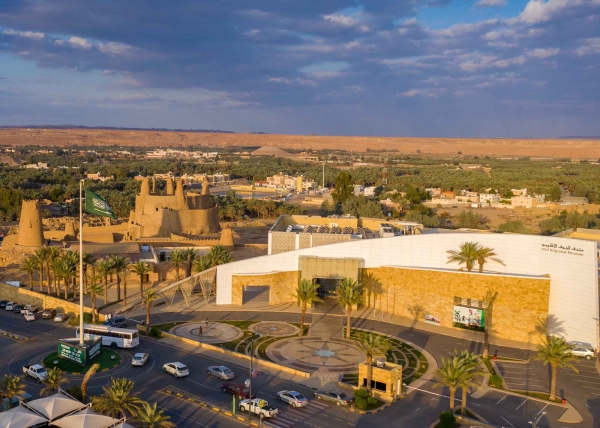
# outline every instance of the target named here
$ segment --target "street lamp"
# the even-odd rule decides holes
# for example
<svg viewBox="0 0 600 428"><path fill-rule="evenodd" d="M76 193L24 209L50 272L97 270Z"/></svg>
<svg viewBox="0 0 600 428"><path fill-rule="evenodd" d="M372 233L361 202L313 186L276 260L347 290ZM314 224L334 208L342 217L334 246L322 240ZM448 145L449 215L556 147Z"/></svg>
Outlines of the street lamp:
<svg viewBox="0 0 600 428"><path fill-rule="evenodd" d="M535 422L530 421L528 422L531 426L532 424L532 428L538 428L538 424L540 420L543 416L547 414L545 411L541 413L535 421Z"/></svg>
<svg viewBox="0 0 600 428"><path fill-rule="evenodd" d="M250 339L250 344L249 348L250 352L250 364L249 371L250 375L248 380L246 381L247 385L245 386L249 387L248 410L249 408L249 420L251 420L252 410L253 406L252 405L252 382L254 369L253 368L254 359L254 355L256 348L256 342L263 336L259 334L255 335L254 332Z"/></svg>

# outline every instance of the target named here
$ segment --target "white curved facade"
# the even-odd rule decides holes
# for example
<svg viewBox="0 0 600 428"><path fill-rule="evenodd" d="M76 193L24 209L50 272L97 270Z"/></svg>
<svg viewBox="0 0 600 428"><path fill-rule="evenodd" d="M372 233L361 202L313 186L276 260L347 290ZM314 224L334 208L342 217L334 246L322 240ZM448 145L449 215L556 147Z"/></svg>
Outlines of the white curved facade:
<svg viewBox="0 0 600 428"><path fill-rule="evenodd" d="M550 296L548 312L560 327L559 334L567 339L590 343L597 347L598 343L599 302L598 291L598 262L596 242L564 238L514 234L440 233L364 240L310 248L254 258L219 266L217 270L217 304L232 304L232 275L249 275L298 270L300 255L341 258L346 257L363 258L365 268L394 267L457 270L457 264L447 264L449 250L457 250L461 243L471 241L493 248L505 265L489 261L485 266L487 272L514 275L540 276L550 275Z"/></svg>

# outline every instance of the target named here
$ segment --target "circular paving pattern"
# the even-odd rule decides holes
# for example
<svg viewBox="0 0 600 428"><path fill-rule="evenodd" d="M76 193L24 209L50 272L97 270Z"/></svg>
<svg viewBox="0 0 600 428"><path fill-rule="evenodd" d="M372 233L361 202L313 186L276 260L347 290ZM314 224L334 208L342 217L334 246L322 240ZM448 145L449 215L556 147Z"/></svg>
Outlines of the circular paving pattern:
<svg viewBox="0 0 600 428"><path fill-rule="evenodd" d="M365 361L365 357L355 346L353 341L341 339L330 339L326 340L319 338L300 337L280 340L270 345L266 349L266 354L273 361L277 363L304 371L318 371L334 373L343 373L356 372L358 364Z"/></svg>
<svg viewBox="0 0 600 428"><path fill-rule="evenodd" d="M233 341L243 336L244 332L239 328L229 324L211 322L207 324L202 322L200 323L189 323L173 327L169 331L169 333L186 338L209 344L222 343Z"/></svg>
<svg viewBox="0 0 600 428"><path fill-rule="evenodd" d="M253 324L248 327L248 330L254 333L261 334L265 336L274 337L282 337L289 336L298 335L300 331L299 327L293 325L285 322L268 321L264 322L260 322Z"/></svg>

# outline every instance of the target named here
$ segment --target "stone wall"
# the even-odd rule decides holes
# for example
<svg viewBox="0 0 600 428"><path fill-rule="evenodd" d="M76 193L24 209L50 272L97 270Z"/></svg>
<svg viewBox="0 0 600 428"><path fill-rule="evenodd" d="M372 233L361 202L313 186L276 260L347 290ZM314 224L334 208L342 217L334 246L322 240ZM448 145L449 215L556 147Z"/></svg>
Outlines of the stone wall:
<svg viewBox="0 0 600 428"><path fill-rule="evenodd" d="M269 304L274 305L287 302L294 301L293 297L298 281L299 271L291 271L289 272L279 272L270 274L258 275L234 275L232 278L232 305L243 305L243 286L270 286L270 295Z"/></svg>
<svg viewBox="0 0 600 428"><path fill-rule="evenodd" d="M440 326L453 327L453 309L455 296L470 299L483 299L487 290L498 291L498 296L495 303L493 315L493 326L494 336L523 342L539 342L540 337L535 331L537 324L548 316L550 288L550 277L535 278L529 277L482 274L474 272L455 272L400 268L383 267L363 269L363 280L379 287L375 303L376 308L388 312L405 317L425 321L425 315L429 314L440 318Z"/></svg>

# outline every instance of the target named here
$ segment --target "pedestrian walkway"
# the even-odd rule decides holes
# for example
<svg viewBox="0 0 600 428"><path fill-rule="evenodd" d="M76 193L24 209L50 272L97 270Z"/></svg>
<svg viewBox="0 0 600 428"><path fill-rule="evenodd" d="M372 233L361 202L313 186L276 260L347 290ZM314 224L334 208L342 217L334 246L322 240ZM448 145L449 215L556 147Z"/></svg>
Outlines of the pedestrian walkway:
<svg viewBox="0 0 600 428"><path fill-rule="evenodd" d="M317 314L313 314L311 324L307 335L312 338L319 338L323 340L336 339L341 339L343 336L343 318L335 315Z"/></svg>
<svg viewBox="0 0 600 428"><path fill-rule="evenodd" d="M269 426L277 428L288 428L301 423L317 414L322 412L331 407L330 405L322 402L311 400L306 407L298 408L289 407L289 408L280 412L275 419L263 420L263 424Z"/></svg>

